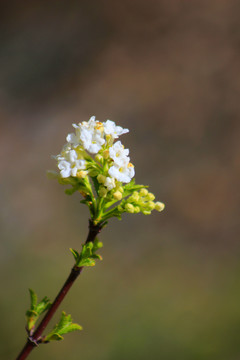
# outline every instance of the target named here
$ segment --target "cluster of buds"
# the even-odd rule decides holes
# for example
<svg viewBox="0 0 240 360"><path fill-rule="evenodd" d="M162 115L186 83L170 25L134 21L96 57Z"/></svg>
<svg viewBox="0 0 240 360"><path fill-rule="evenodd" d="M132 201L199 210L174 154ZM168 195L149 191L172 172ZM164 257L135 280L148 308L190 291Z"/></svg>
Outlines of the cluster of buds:
<svg viewBox="0 0 240 360"><path fill-rule="evenodd" d="M132 195L130 196L125 200L118 206L119 211L131 213L137 213L141 212L145 215L150 215L153 209L154 210L161 211L164 209L165 205L161 202L154 202L155 198L155 195L147 190L146 188L143 188L139 191L134 191Z"/></svg>
<svg viewBox="0 0 240 360"><path fill-rule="evenodd" d="M112 121L98 122L93 115L88 121L73 125L75 132L67 135L65 144L60 154L53 157L56 159L59 172L55 174L61 184L68 184L73 185L71 189L66 190L66 193L71 194L76 191L80 192L84 199L81 201L89 206L91 217L95 224L100 223L102 224L112 216L121 217L122 212L150 214L152 210L162 211L164 207L163 203L153 201L155 198L153 194L148 192L145 185L136 185L134 180L135 172L134 165L130 162L129 149L125 149L120 140L115 141L120 136L130 131L117 125Z"/></svg>

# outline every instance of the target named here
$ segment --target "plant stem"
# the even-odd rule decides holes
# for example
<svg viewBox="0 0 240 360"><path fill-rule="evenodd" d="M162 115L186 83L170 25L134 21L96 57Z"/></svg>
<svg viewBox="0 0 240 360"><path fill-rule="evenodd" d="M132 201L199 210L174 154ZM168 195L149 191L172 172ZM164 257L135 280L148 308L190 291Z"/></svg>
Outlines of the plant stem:
<svg viewBox="0 0 240 360"><path fill-rule="evenodd" d="M67 279L58 294L51 306L44 317L39 325L33 334L33 335L29 336L26 343L24 347L16 359L17 360L25 360L30 353L41 341L41 336L46 327L65 297L75 281L80 274L83 269L83 267L74 266L71 271ZM89 220L89 231L88 236L85 243L93 242L98 234L101 230L101 225L94 225L93 221Z"/></svg>

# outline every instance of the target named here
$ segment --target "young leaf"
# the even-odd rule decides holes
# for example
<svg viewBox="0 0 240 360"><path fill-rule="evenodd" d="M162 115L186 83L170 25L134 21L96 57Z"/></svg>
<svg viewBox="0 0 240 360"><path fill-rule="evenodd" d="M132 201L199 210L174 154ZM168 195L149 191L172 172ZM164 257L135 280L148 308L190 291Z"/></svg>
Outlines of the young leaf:
<svg viewBox="0 0 240 360"><path fill-rule="evenodd" d="M95 240L93 244L93 242L88 242L88 243L83 245L82 250L78 258L76 266L94 266L95 264L95 259L102 259L100 255L95 254L96 251L103 246L102 243L97 240Z"/></svg>
<svg viewBox="0 0 240 360"><path fill-rule="evenodd" d="M95 266L95 261L91 258L84 258L80 260L78 264L79 268L81 266Z"/></svg>
<svg viewBox="0 0 240 360"><path fill-rule="evenodd" d="M70 332L78 330L82 330L82 326L81 326L78 324L72 322L72 320L71 315L68 315L64 312L63 311L59 322L59 323L55 325L54 329L46 336L44 337L44 341L42 342L47 342L51 341L56 340L58 341L63 339L63 335Z"/></svg>
<svg viewBox="0 0 240 360"><path fill-rule="evenodd" d="M44 297L39 304L36 305L36 312L37 312L39 316L48 309L51 305L50 300L46 297Z"/></svg>
<svg viewBox="0 0 240 360"><path fill-rule="evenodd" d="M37 296L35 292L31 289L29 289L30 296L30 300L31 304L30 305L30 309L26 311L27 323L27 328L29 332L33 329L40 315L48 309L51 305L50 300L46 297L44 297L38 304L37 301Z"/></svg>
<svg viewBox="0 0 240 360"><path fill-rule="evenodd" d="M29 289L30 296L31 308L32 310L35 309L36 305L37 305L37 296L35 292L31 289Z"/></svg>
<svg viewBox="0 0 240 360"><path fill-rule="evenodd" d="M70 249L70 250L73 255L75 260L77 261L79 257L79 253L75 250L71 248Z"/></svg>

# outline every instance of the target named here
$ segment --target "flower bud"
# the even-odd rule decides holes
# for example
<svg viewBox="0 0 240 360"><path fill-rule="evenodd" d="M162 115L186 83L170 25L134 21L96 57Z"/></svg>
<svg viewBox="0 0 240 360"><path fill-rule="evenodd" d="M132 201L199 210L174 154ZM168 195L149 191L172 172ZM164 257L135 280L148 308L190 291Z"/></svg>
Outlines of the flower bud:
<svg viewBox="0 0 240 360"><path fill-rule="evenodd" d="M156 202L155 205L155 210L159 211L160 212L164 210L165 206L165 204L161 202Z"/></svg>
<svg viewBox="0 0 240 360"><path fill-rule="evenodd" d="M103 185L101 188L100 186L99 192L99 196L102 197L106 197L108 191L107 190Z"/></svg>
<svg viewBox="0 0 240 360"><path fill-rule="evenodd" d="M98 153L95 157L95 160L101 163L102 163L103 159L103 156L99 154Z"/></svg>
<svg viewBox="0 0 240 360"><path fill-rule="evenodd" d="M113 193L113 197L117 200L121 200L122 198L122 193L119 191L115 191L117 192Z"/></svg>
<svg viewBox="0 0 240 360"><path fill-rule="evenodd" d="M76 176L80 179L82 179L86 177L88 173L87 171L81 170L77 172Z"/></svg>
<svg viewBox="0 0 240 360"><path fill-rule="evenodd" d="M141 211L139 206L135 206L134 209L134 213L139 213Z"/></svg>
<svg viewBox="0 0 240 360"><path fill-rule="evenodd" d="M131 197L131 199L135 202L139 201L139 195L137 191L134 191Z"/></svg>
<svg viewBox="0 0 240 360"><path fill-rule="evenodd" d="M97 179L100 184L104 184L106 180L106 176L105 176L101 174L100 173L97 177Z"/></svg>
<svg viewBox="0 0 240 360"><path fill-rule="evenodd" d="M151 211L144 210L143 213L145 215L150 215L151 213Z"/></svg>
<svg viewBox="0 0 240 360"><path fill-rule="evenodd" d="M131 204L127 203L125 206L125 210L129 213L134 213L134 206Z"/></svg>
<svg viewBox="0 0 240 360"><path fill-rule="evenodd" d="M97 176L98 175L98 171L96 170L90 170L89 173L90 176L93 177Z"/></svg>
<svg viewBox="0 0 240 360"><path fill-rule="evenodd" d="M121 183L117 182L116 185L116 191L120 191L122 194L124 191L124 190L122 186L121 187Z"/></svg>
<svg viewBox="0 0 240 360"><path fill-rule="evenodd" d="M149 201L147 204L148 211L149 210L154 210L156 205L155 204L153 201Z"/></svg>
<svg viewBox="0 0 240 360"><path fill-rule="evenodd" d="M148 194L148 190L144 188L142 188L139 193L140 196L146 196Z"/></svg>
<svg viewBox="0 0 240 360"><path fill-rule="evenodd" d="M155 195L154 194L149 192L147 195L147 199L151 201L153 201L155 199Z"/></svg>
<svg viewBox="0 0 240 360"><path fill-rule="evenodd" d="M109 150L107 149L106 148L103 152L103 157L104 159L108 159L109 155Z"/></svg>

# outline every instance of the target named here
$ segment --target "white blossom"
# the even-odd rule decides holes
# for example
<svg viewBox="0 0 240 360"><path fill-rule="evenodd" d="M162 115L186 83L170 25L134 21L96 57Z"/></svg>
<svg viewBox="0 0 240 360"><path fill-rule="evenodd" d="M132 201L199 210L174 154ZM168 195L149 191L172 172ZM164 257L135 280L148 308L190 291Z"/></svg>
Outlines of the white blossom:
<svg viewBox="0 0 240 360"><path fill-rule="evenodd" d="M83 128L82 127L80 138L84 148L86 150L93 154L94 154L98 153L102 146L105 142L105 139L103 139L100 130L96 130L92 131L91 129Z"/></svg>
<svg viewBox="0 0 240 360"><path fill-rule="evenodd" d="M61 154L56 157L58 161L58 169L59 167L61 177L66 178L70 176L76 176L78 171L80 170L84 170L86 166L85 161L84 159L79 159L79 157L76 151L75 150L71 150L69 149L69 145L68 145L63 148Z"/></svg>
<svg viewBox="0 0 240 360"><path fill-rule="evenodd" d="M104 187L105 185L109 191L113 189L113 187L114 189L116 185L115 183L115 179L110 177L107 177L104 183Z"/></svg>
<svg viewBox="0 0 240 360"><path fill-rule="evenodd" d="M125 183L129 183L134 176L135 174L134 166L129 162L128 161L124 161L121 166L115 163L111 166L108 172L110 176L121 182Z"/></svg>
<svg viewBox="0 0 240 360"><path fill-rule="evenodd" d="M95 120L95 116L92 116L89 120L88 122L84 122L77 124L79 125L73 124L73 126L75 129L75 135L74 133L68 134L67 139L69 143L73 144L74 147L81 145L86 150L93 154L94 154L98 153L102 146L105 142L105 140L103 137L103 124L100 122Z"/></svg>
<svg viewBox="0 0 240 360"><path fill-rule="evenodd" d="M130 160L128 156L129 154L129 149L124 149L124 147L121 142L122 141L118 141L112 145L109 149L109 152L110 158L114 160L114 164L115 163L120 166L124 163L129 161Z"/></svg>
<svg viewBox="0 0 240 360"><path fill-rule="evenodd" d="M115 139L119 137L119 136L128 132L130 131L128 129L124 129L120 126L117 126L114 121L108 120L107 121L103 123L104 129L105 134L107 135L111 135L113 139Z"/></svg>
<svg viewBox="0 0 240 360"><path fill-rule="evenodd" d="M60 171L60 174L62 178L66 178L70 176L71 174L71 165L68 161L64 160L62 160L58 163L58 167Z"/></svg>

